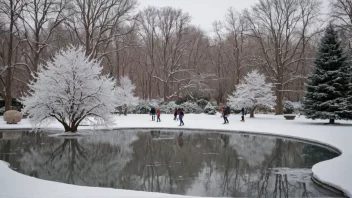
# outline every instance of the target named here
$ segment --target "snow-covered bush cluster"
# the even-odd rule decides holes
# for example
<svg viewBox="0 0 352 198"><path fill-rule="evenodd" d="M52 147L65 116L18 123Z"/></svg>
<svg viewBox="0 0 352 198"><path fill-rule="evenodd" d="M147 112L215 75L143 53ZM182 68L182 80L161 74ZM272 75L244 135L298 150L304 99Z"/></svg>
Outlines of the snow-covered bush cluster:
<svg viewBox="0 0 352 198"><path fill-rule="evenodd" d="M164 114L173 114L176 108L183 108L184 112L186 113L190 113L197 114L204 113L213 115L216 113L216 109L208 101L204 100L199 100L196 102L184 102L180 105L176 104L177 103L173 101L167 102L163 102L156 100L149 101L141 100L137 106L136 105L134 109L132 112L136 114L149 114L152 107L157 108L155 109L160 108L161 113ZM200 107L204 105L204 108ZM201 106L198 105L200 104Z"/></svg>
<svg viewBox="0 0 352 198"><path fill-rule="evenodd" d="M294 111L295 110L294 107L293 103L290 101L285 101L284 104L283 108L284 112L284 114L292 114Z"/></svg>
<svg viewBox="0 0 352 198"><path fill-rule="evenodd" d="M178 106L183 109L184 109L185 113L191 113L198 114L203 113L203 109L200 107L195 103L187 102L185 102L180 105Z"/></svg>
<svg viewBox="0 0 352 198"><path fill-rule="evenodd" d="M172 101L168 103L164 103L160 105L160 107L161 113L166 114L173 114L175 109L175 108L179 108L179 104L178 106L174 101Z"/></svg>
<svg viewBox="0 0 352 198"><path fill-rule="evenodd" d="M295 113L299 113L303 111L303 106L301 102L292 102L292 103L294 107L294 111Z"/></svg>
<svg viewBox="0 0 352 198"><path fill-rule="evenodd" d="M204 109L204 113L211 115L215 115L216 114L216 110L209 101L208 103L205 107Z"/></svg>
<svg viewBox="0 0 352 198"><path fill-rule="evenodd" d="M151 109L151 106L145 103L141 102L134 108L134 111L133 109L132 113L137 114L149 114Z"/></svg>
<svg viewBox="0 0 352 198"><path fill-rule="evenodd" d="M161 102L162 101L156 100L140 100L139 102L134 108L132 112L132 113L137 114L149 114L151 109L151 107L158 108Z"/></svg>
<svg viewBox="0 0 352 198"><path fill-rule="evenodd" d="M208 101L207 100L201 99L196 102L198 106L202 108L203 109L205 109L206 105L207 107Z"/></svg>

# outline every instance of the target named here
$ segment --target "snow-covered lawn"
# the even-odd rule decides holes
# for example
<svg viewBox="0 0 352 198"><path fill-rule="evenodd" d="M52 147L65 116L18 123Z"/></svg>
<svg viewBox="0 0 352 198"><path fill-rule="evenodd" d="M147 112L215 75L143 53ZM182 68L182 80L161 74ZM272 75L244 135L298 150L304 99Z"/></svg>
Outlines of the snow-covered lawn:
<svg viewBox="0 0 352 198"><path fill-rule="evenodd" d="M340 121L341 125L334 126L324 125L327 121L316 121L308 120L302 117L291 121L285 120L283 116L265 115L256 115L256 119L251 119L247 118L245 123L240 122L240 115L231 115L229 118L230 124L226 125L222 125L222 120L219 115L188 115L186 114L184 118L185 125L181 128L200 129L227 130L262 133L276 134L312 140L329 145L338 149L342 152L342 155L334 159L316 164L313 168L314 176L321 181L344 191L347 196L352 196L352 173L351 169L352 165L352 122ZM139 197L182 197L180 196L162 194L102 188L83 187L52 182L42 180L23 175L9 169L7 164L0 162L0 197L7 197L14 198L20 197L35 198L44 197L42 198L58 197L62 198L69 197ZM179 128L178 123L173 120L173 115L161 115L162 122L159 123L151 121L151 117L147 115L129 115L127 116L116 116L116 126L113 128ZM0 129L29 128L31 127L27 120L22 121L17 125L6 125L0 117ZM47 127L53 129L61 129L60 124L53 124ZM89 126L83 126L78 129L89 129Z"/></svg>

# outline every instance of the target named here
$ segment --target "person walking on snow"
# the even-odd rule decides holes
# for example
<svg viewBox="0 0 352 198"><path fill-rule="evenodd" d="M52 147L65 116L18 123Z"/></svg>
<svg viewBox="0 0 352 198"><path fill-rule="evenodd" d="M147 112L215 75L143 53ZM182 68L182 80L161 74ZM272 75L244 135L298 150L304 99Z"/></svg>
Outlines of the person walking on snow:
<svg viewBox="0 0 352 198"><path fill-rule="evenodd" d="M241 118L242 118L241 122L245 122L244 118L245 114L245 109L243 107L241 110Z"/></svg>
<svg viewBox="0 0 352 198"><path fill-rule="evenodd" d="M161 122L160 116L161 112L159 107L157 110L157 122Z"/></svg>
<svg viewBox="0 0 352 198"><path fill-rule="evenodd" d="M180 111L179 110L179 115L180 125L178 126L183 126L184 124L183 120L184 114L184 113L183 109L179 109Z"/></svg>
<svg viewBox="0 0 352 198"><path fill-rule="evenodd" d="M150 115L152 116L152 121L155 121L155 117L156 111L154 107L152 107L150 111Z"/></svg>
<svg viewBox="0 0 352 198"><path fill-rule="evenodd" d="M178 112L177 108L175 108L174 113L174 119L176 122L177 118Z"/></svg>
<svg viewBox="0 0 352 198"><path fill-rule="evenodd" d="M223 114L224 119L224 123L222 124L228 124L229 123L228 118L229 114L230 116L230 111L231 111L229 106L227 106L224 111L224 116Z"/></svg>

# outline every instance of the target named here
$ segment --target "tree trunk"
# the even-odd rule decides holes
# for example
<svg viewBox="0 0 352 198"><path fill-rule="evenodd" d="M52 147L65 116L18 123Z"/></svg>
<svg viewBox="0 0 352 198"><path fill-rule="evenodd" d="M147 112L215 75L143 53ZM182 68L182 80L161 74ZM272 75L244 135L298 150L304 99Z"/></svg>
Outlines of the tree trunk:
<svg viewBox="0 0 352 198"><path fill-rule="evenodd" d="M250 118L254 118L254 116L255 108L251 108L250 111Z"/></svg>
<svg viewBox="0 0 352 198"><path fill-rule="evenodd" d="M168 100L167 95L168 97L168 85L165 81L164 83L164 101L167 102Z"/></svg>
<svg viewBox="0 0 352 198"><path fill-rule="evenodd" d="M276 115L282 115L283 113L283 98L282 85L280 84L281 85L277 85L276 88L276 108L275 106L276 113L275 111Z"/></svg>
<svg viewBox="0 0 352 198"><path fill-rule="evenodd" d="M152 98L152 76L149 77L148 87L149 91L148 89L148 97L150 101Z"/></svg>
<svg viewBox="0 0 352 198"><path fill-rule="evenodd" d="M71 126L65 126L65 132L67 132L76 133L78 128L78 125L74 125L74 126L69 127Z"/></svg>
<svg viewBox="0 0 352 198"><path fill-rule="evenodd" d="M13 38L13 31L15 20L14 18L15 14L13 8L13 1L10 1L11 13L9 32L9 41L7 63L6 81L5 90L5 111L11 110L10 109L12 96L11 92L12 86L12 64Z"/></svg>
<svg viewBox="0 0 352 198"><path fill-rule="evenodd" d="M335 124L335 119L330 119L329 122L329 124Z"/></svg>
<svg viewBox="0 0 352 198"><path fill-rule="evenodd" d="M178 85L177 90L178 88L177 93L177 100L175 101L179 102L180 100L180 82L178 82Z"/></svg>
<svg viewBox="0 0 352 198"><path fill-rule="evenodd" d="M63 124L65 131L65 132L69 132L70 131L70 127L66 124Z"/></svg>

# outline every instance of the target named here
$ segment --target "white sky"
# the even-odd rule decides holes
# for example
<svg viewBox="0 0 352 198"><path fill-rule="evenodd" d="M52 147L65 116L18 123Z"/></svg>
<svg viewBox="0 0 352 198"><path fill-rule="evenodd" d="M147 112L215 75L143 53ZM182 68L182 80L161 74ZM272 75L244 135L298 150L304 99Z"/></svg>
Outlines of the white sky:
<svg viewBox="0 0 352 198"><path fill-rule="evenodd" d="M214 21L223 20L227 11L231 6L237 10L237 11L241 11L246 8L249 8L260 0L139 0L139 9L144 9L150 5L158 7L170 6L176 8L180 8L184 11L189 13L192 17L192 23L196 26L201 28L209 33L213 33L212 25ZM327 9L328 0L322 0L323 4L323 10Z"/></svg>
<svg viewBox="0 0 352 198"><path fill-rule="evenodd" d="M189 13L192 17L192 24L197 26L208 32L212 32L212 22L219 20L223 20L228 9L232 6L238 11L240 11L246 8L250 8L251 5L255 4L259 0L139 0L139 4L140 4L139 8L141 9L145 8L149 5L160 7L169 6L177 8L181 8L184 11Z"/></svg>

